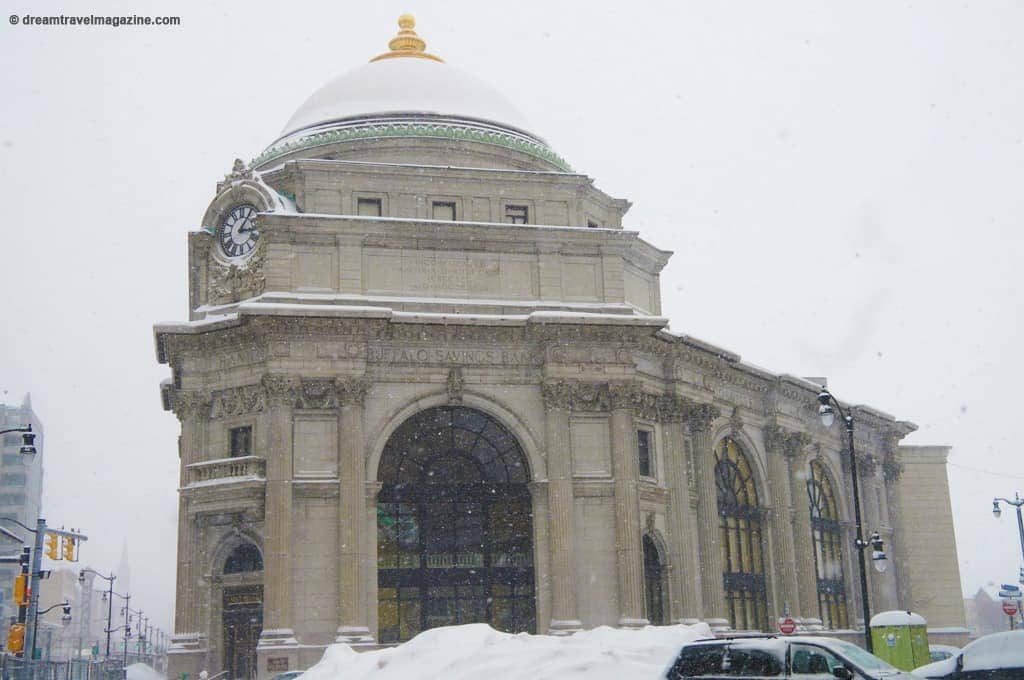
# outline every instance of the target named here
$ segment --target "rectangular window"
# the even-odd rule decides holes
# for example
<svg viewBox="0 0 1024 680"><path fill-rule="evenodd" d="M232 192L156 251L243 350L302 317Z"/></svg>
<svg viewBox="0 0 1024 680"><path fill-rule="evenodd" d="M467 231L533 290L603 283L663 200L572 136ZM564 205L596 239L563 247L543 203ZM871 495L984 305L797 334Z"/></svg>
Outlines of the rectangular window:
<svg viewBox="0 0 1024 680"><path fill-rule="evenodd" d="M3 442L3 446L19 446L23 443L23 438L22 434L18 433L8 433L4 435Z"/></svg>
<svg viewBox="0 0 1024 680"><path fill-rule="evenodd" d="M0 485L6 485L25 486L27 479L26 474L4 474L0 476Z"/></svg>
<svg viewBox="0 0 1024 680"><path fill-rule="evenodd" d="M593 220L588 219L587 222L587 227L590 228L600 228L600 224L597 222Z"/></svg>
<svg viewBox="0 0 1024 680"><path fill-rule="evenodd" d="M528 206L518 205L506 205L505 210L505 222L513 224L528 224Z"/></svg>
<svg viewBox="0 0 1024 680"><path fill-rule="evenodd" d="M235 457L248 456L252 455L252 426L244 426L230 429L230 456Z"/></svg>
<svg viewBox="0 0 1024 680"><path fill-rule="evenodd" d="M25 462L24 457L20 454L3 454L2 461L4 466L17 465L23 465Z"/></svg>
<svg viewBox="0 0 1024 680"><path fill-rule="evenodd" d="M453 202L432 202L432 219L440 220L455 221L456 217L456 204Z"/></svg>
<svg viewBox="0 0 1024 680"><path fill-rule="evenodd" d="M653 477L652 453L651 448L651 432L646 430L637 430L638 459L639 475L642 477Z"/></svg>
<svg viewBox="0 0 1024 680"><path fill-rule="evenodd" d="M382 216L382 204L381 199L371 198L357 198L357 214L360 216Z"/></svg>

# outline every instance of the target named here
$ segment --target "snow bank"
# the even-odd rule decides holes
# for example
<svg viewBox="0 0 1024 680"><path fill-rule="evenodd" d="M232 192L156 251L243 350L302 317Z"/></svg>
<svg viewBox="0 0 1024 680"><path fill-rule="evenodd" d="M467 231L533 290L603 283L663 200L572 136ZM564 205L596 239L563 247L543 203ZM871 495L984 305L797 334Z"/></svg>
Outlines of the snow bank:
<svg viewBox="0 0 1024 680"><path fill-rule="evenodd" d="M541 680L557 678L561 680L621 680L625 678L656 678L676 655L683 644L712 634L706 624L650 627L639 630L626 630L601 627L567 636L553 636L501 633L484 623L432 629L397 647L358 654L345 644L333 645L326 650L322 660L302 675L302 680L414 680L420 678L444 678L450 680Z"/></svg>
<svg viewBox="0 0 1024 680"><path fill-rule="evenodd" d="M136 663L128 666L126 670L127 680L166 680L165 676L146 664L142 663Z"/></svg>

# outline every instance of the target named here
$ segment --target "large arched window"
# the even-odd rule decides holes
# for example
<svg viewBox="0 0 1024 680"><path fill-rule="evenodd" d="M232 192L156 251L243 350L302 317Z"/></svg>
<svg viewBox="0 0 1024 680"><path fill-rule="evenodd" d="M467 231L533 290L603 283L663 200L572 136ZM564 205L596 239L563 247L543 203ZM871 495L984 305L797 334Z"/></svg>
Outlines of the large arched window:
<svg viewBox="0 0 1024 680"><path fill-rule="evenodd" d="M243 543L234 549L225 560L223 571L224 574L230 574L261 571L263 570L263 563L261 555L258 548L254 545L250 543Z"/></svg>
<svg viewBox="0 0 1024 680"><path fill-rule="evenodd" d="M730 621L735 629L766 630L767 605L762 546L762 517L753 475L748 459L735 441L725 437L715 449L716 460L715 473L718 511L720 519L720 539L723 567L723 583Z"/></svg>
<svg viewBox="0 0 1024 680"><path fill-rule="evenodd" d="M834 488L821 463L815 460L810 463L810 477L807 484L809 498L819 609L824 626L831 629L848 628L848 621L842 563L842 540Z"/></svg>
<svg viewBox="0 0 1024 680"><path fill-rule="evenodd" d="M662 562L659 551L651 536L645 534L642 539L644 570L646 616L651 625L664 625L666 621L664 601L664 587Z"/></svg>
<svg viewBox="0 0 1024 680"><path fill-rule="evenodd" d="M516 439L498 422L481 411L459 406L428 408L405 421L387 441L381 460L378 478L382 485L378 501L378 587L379 641L404 642L427 628L484 621L505 632L533 632L536 628L533 560L532 513L525 457Z"/></svg>

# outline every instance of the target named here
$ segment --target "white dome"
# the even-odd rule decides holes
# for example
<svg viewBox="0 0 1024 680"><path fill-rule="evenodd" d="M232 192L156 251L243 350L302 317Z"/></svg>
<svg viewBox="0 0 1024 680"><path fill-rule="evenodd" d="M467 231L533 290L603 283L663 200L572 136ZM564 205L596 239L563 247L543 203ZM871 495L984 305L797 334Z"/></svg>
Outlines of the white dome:
<svg viewBox="0 0 1024 680"><path fill-rule="evenodd" d="M395 58L371 62L339 76L316 91L293 115L282 132L282 137L338 121L398 114L426 114L486 122L522 132L529 131L529 124L515 106L488 84L472 75L441 62L418 58Z"/></svg>

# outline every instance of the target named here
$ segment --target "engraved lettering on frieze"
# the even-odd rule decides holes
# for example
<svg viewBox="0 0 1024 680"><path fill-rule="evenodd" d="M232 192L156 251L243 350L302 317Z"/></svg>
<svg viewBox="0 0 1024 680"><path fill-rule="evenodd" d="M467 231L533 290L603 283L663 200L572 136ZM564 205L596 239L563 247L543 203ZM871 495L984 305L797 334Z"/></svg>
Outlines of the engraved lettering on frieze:
<svg viewBox="0 0 1024 680"><path fill-rule="evenodd" d="M262 362L266 359L266 352L264 347L260 345L255 345L240 349L216 354L210 357L204 362L208 370L219 370L233 368L238 366Z"/></svg>
<svg viewBox="0 0 1024 680"><path fill-rule="evenodd" d="M217 391L213 393L211 412L211 418L221 418L264 411L266 404L266 392L262 385L247 385Z"/></svg>
<svg viewBox="0 0 1024 680"><path fill-rule="evenodd" d="M410 347L380 345L368 347L367 360L371 362L386 363L427 363L481 365L500 365L515 366L540 365L540 359L532 350L524 349L468 348L433 347Z"/></svg>

